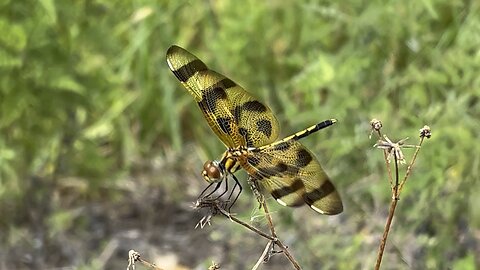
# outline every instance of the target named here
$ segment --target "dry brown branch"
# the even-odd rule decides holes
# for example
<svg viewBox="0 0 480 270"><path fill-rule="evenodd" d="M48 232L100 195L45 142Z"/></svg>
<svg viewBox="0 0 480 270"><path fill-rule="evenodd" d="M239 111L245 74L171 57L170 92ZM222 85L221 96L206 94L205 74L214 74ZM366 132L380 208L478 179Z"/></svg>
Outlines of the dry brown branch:
<svg viewBox="0 0 480 270"><path fill-rule="evenodd" d="M382 237L379 247L375 266L375 270L379 270L383 256L387 239L389 234L394 215L398 202L400 198L400 194L405 183L410 175L417 156L425 137L430 138L431 134L430 128L428 126L424 126L420 131L420 141L418 145L405 145L406 138L395 143L390 140L386 135L382 135L385 140L380 139L378 143L374 146L384 150L384 157L392 193L392 198L390 204L389 212ZM401 148L413 148L417 148L410 163L407 168L405 175L401 183L399 185L399 163L406 163ZM372 129L376 131L380 138L383 138L380 132L381 122L375 119L371 121ZM394 181L391 173L390 164L390 156L394 156L395 176ZM378 124L376 126L372 123Z"/></svg>
<svg viewBox="0 0 480 270"><path fill-rule="evenodd" d="M272 251L274 242L273 241L269 241L266 246L262 254L255 265L252 268L252 270L256 270L261 265L259 264L266 262L264 261L268 261L271 251Z"/></svg>
<svg viewBox="0 0 480 270"><path fill-rule="evenodd" d="M247 223L237 218L233 215L224 209L225 203L220 201L216 199L202 198L197 201L196 206L198 208L208 208L209 210L208 214L198 222L203 224L210 221L211 217L219 213L230 219L232 221L265 238L268 239L272 247L265 250L270 250L270 252L261 255L259 261L265 261L271 256L265 256L273 253L271 251L276 244L279 248L283 251L281 251L287 258L291 262L295 269L301 269L299 264L288 250L288 249L277 236L275 230L274 226L273 221L264 198L260 195L259 201L261 206L264 210L264 212L268 222L267 223L270 230L270 235ZM253 269L258 268L258 260L257 263Z"/></svg>

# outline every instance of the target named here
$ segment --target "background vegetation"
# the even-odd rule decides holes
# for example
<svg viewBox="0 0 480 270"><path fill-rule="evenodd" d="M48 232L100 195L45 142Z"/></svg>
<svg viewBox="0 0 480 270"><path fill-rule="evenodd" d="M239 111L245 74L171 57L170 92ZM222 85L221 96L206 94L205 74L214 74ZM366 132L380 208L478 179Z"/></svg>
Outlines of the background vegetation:
<svg viewBox="0 0 480 270"><path fill-rule="evenodd" d="M383 264L383 269L478 269L480 249L480 154L480 5L478 1L443 0L371 1L159 1L86 0L70 1L23 1L1 0L0 8L0 269L41 269L57 267L91 269L126 267L127 251L132 249L167 269L205 269L213 259L225 269L246 269L252 267L264 248L265 241L222 218L214 218L213 225L201 230L193 228L203 214L191 210L192 202L206 185L198 174L203 162L219 156L225 148L207 126L192 99L171 74L165 63L165 53L170 44L178 44L193 52L212 67L232 78L270 106L279 118L284 136L333 116L339 120L338 124L303 141L318 157L342 194L346 212L336 217L319 216L307 208L293 209L282 207L271 201L278 232L305 269L372 269L388 209L390 194L381 151L372 148L375 140L369 140L369 120L374 117L383 120L384 130L393 141L409 136L411 144L417 141L418 131L425 123L432 127L433 137L425 143L398 207ZM251 194L247 190L233 210L240 216L262 227L265 223ZM290 269L282 256L275 256L263 269Z"/></svg>

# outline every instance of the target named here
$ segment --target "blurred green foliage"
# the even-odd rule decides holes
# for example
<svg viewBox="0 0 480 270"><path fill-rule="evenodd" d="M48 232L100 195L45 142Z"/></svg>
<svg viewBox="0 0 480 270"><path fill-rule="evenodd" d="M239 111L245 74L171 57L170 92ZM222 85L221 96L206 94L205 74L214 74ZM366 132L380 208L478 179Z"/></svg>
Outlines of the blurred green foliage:
<svg viewBox="0 0 480 270"><path fill-rule="evenodd" d="M149 1L95 0L64 1L44 0L35 2L3 0L0 4L0 250L1 268L35 265L40 268L69 265L91 268L102 268L96 257L110 234L92 237L89 215L101 219L94 210L85 210L84 205L121 205L136 191L123 188L129 183L148 183L146 190L160 189L166 203L173 205L192 199L184 193L187 181L196 181L197 188L203 187L197 173L203 160L219 156L224 147L208 128L192 99L169 72L164 60L166 49L172 44L178 44L193 52L214 69L229 76L271 107L281 122L282 134L286 135L325 119L335 117L339 124L304 141L318 156L343 196L347 208L339 218L320 217L308 211L274 207L280 235L289 236L289 245L305 269L363 269L372 268L390 197L382 153L371 146L376 142L368 139L370 118L380 118L384 124L384 131L393 141L409 136L414 144L419 130L425 123L432 127L433 137L425 143L400 203L387 248L383 269L474 269L480 267L477 255L480 249L480 186L478 182L480 175L480 6L478 1L443 0L405 1L252 1ZM242 245L259 247L258 253L248 258L252 266L262 251L262 241L243 242L245 232L219 222L212 229L224 226L215 241L230 241L229 266L239 269L246 262L240 251ZM85 242L95 237L96 249L78 253L73 260L47 255L72 245L63 241L65 235ZM163 179L137 176L152 174L151 160L159 161ZM243 214L248 218L252 197L244 194L240 203L247 206ZM17 257L32 253L34 260ZM115 207L108 208L107 214L115 213Z"/></svg>

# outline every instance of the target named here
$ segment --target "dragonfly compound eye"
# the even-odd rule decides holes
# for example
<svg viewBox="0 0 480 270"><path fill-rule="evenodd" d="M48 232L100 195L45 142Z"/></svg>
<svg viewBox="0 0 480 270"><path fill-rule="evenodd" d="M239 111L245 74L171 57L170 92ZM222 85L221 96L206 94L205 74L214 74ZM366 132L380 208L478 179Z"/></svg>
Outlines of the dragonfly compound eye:
<svg viewBox="0 0 480 270"><path fill-rule="evenodd" d="M210 183L214 182L218 182L222 180L223 173L218 163L219 162L211 161L207 161L204 165L202 173L202 175L206 181Z"/></svg>

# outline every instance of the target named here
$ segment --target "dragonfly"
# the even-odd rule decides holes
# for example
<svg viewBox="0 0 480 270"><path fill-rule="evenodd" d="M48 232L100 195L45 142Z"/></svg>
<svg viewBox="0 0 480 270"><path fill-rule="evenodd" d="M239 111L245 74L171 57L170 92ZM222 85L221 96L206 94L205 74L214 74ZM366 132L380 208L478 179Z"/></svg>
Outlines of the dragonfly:
<svg viewBox="0 0 480 270"><path fill-rule="evenodd" d="M202 172L203 178L210 184L200 196L210 187L214 184L216 191L224 181L226 184L229 177L234 178L235 184L228 198L232 196L234 190L238 185L239 191L230 208L235 202L242 191L242 186L234 174L241 169L245 170L254 186L263 194L270 194L280 204L284 206L295 207L306 205L320 214L333 215L341 213L344 208L339 194L313 153L298 141L303 138L336 123L335 118L323 121L285 138L277 140L279 133L279 124L271 109L229 78L207 67L207 65L190 52L176 45L172 45L167 51L166 58L168 66L175 76L194 98L209 126L227 148L220 159L205 162ZM228 187L228 183L226 189L221 195L225 194Z"/></svg>

